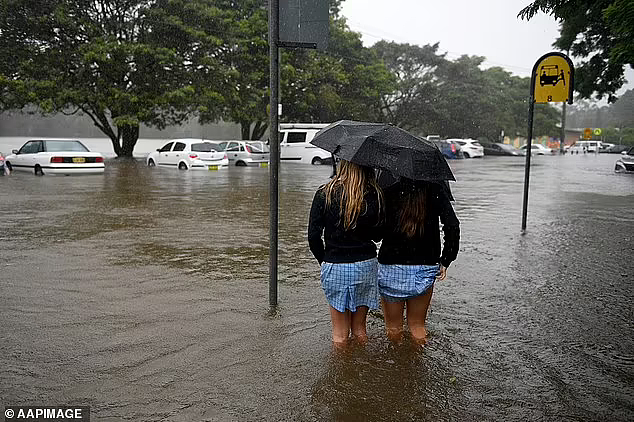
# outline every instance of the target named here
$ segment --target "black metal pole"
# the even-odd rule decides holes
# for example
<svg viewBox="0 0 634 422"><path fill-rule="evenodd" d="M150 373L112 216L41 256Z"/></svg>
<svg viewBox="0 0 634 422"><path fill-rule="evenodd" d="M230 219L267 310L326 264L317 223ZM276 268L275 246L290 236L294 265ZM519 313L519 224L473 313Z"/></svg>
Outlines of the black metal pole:
<svg viewBox="0 0 634 422"><path fill-rule="evenodd" d="M565 131L566 119L566 102L563 102L562 110L561 127L561 134L560 151L560 155L565 153L564 152Z"/></svg>
<svg viewBox="0 0 634 422"><path fill-rule="evenodd" d="M279 80L279 58L278 51L279 29L279 0L269 0L269 27L270 67L270 157L269 179L270 225L269 235L270 239L269 254L269 302L271 307L277 306L278 300L278 276L277 272L278 266L278 204L279 200L278 189L279 164L280 160L279 153L278 112Z"/></svg>
<svg viewBox="0 0 634 422"><path fill-rule="evenodd" d="M529 184L530 166L532 151L532 141L533 123L534 101L534 95L531 89L531 94L529 100L528 125L528 136L526 152L525 177L524 184L523 210L522 213L522 227L521 225L522 234L524 234L526 229L526 224L528 200Z"/></svg>

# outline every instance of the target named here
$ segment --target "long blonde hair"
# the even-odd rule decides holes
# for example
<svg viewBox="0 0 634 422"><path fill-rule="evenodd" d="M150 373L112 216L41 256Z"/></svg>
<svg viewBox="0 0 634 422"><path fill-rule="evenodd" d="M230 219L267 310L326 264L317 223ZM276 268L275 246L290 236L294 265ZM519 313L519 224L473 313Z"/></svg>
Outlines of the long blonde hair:
<svg viewBox="0 0 634 422"><path fill-rule="evenodd" d="M405 189L401 197L401 204L399 208L397 224L399 231L405 234L409 239L417 235L422 236L424 232L424 227L426 215L427 199L427 191L426 187L419 187L415 188L412 186Z"/></svg>
<svg viewBox="0 0 634 422"><path fill-rule="evenodd" d="M348 230L356 227L356 222L363 209L365 195L372 186L376 192L379 205L379 216L381 212L383 201L382 189L377 184L375 173L372 168L363 166L344 160L340 160L336 175L325 186L326 205L330 206L336 194L339 200L339 214L343 222L344 229Z"/></svg>

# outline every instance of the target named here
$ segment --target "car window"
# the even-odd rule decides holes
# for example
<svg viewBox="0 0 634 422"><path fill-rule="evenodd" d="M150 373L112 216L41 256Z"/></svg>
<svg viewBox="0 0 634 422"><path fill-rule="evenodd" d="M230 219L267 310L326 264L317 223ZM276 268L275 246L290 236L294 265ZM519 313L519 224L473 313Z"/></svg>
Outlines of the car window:
<svg viewBox="0 0 634 422"><path fill-rule="evenodd" d="M220 151L224 151L226 149L228 142L220 142L216 144L220 149L218 150Z"/></svg>
<svg viewBox="0 0 634 422"><path fill-rule="evenodd" d="M306 137L307 133L305 132L290 132L287 134L287 138L286 142L289 143L302 143L306 141Z"/></svg>
<svg viewBox="0 0 634 422"><path fill-rule="evenodd" d="M184 151L186 146L186 143L176 142L174 146L173 151Z"/></svg>
<svg viewBox="0 0 634 422"><path fill-rule="evenodd" d="M42 141L30 141L21 147L21 148L18 153L21 154L31 154L41 152L43 152L43 148Z"/></svg>
<svg viewBox="0 0 634 422"><path fill-rule="evenodd" d="M173 143L174 142L170 142L163 146L159 151L162 152L169 152L171 150Z"/></svg>
<svg viewBox="0 0 634 422"><path fill-rule="evenodd" d="M270 152L269 147L262 142L257 142L259 143L248 143L248 145L252 148L252 152L257 153L265 153Z"/></svg>
<svg viewBox="0 0 634 422"><path fill-rule="evenodd" d="M462 146L466 145L466 142L464 141L453 141L455 142Z"/></svg>
<svg viewBox="0 0 634 422"><path fill-rule="evenodd" d="M227 146L226 151L236 152L239 151L239 144L236 142L230 142Z"/></svg>
<svg viewBox="0 0 634 422"><path fill-rule="evenodd" d="M44 142L44 148L46 151L53 152L69 151L78 152L87 152L89 151L81 142L77 141L64 141L48 140Z"/></svg>
<svg viewBox="0 0 634 422"><path fill-rule="evenodd" d="M196 143L191 145L191 151L198 152L218 152L222 151L221 147L218 145L207 142L202 142L204 143Z"/></svg>

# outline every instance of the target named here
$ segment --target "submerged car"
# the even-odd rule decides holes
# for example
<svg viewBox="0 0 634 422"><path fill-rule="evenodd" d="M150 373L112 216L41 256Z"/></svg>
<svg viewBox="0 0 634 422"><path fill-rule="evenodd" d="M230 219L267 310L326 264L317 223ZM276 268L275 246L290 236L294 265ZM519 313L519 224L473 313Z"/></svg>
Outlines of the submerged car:
<svg viewBox="0 0 634 422"><path fill-rule="evenodd" d="M457 143L461 148L461 150L465 158L480 158L484 156L484 149L482 145L476 140L472 139L448 139L448 141L452 141Z"/></svg>
<svg viewBox="0 0 634 422"><path fill-rule="evenodd" d="M616 161L615 166L615 172L620 173L634 173L634 147L631 147L630 149L621 153L622 154L621 158Z"/></svg>
<svg viewBox="0 0 634 422"><path fill-rule="evenodd" d="M525 151L520 150L509 144L499 143L493 143L481 142L484 149L484 154L487 156L525 156Z"/></svg>
<svg viewBox="0 0 634 422"><path fill-rule="evenodd" d="M167 143L155 151L150 153L146 158L146 164L151 167L157 166L177 168L181 170L217 170L228 167L229 161L226 153L221 150L215 143L209 141L198 139L176 139Z"/></svg>
<svg viewBox="0 0 634 422"><path fill-rule="evenodd" d="M459 144L454 140L444 140L436 139L429 137L427 139L434 143L445 157L448 159L463 159L464 155Z"/></svg>
<svg viewBox="0 0 634 422"><path fill-rule="evenodd" d="M531 144L531 153L534 155L551 155L555 153L555 150L552 149L544 146L544 145L537 143L539 144ZM527 144L526 146L526 144L522 146L519 148L526 153Z"/></svg>
<svg viewBox="0 0 634 422"><path fill-rule="evenodd" d="M53 174L67 175L78 174L96 174L103 173L105 168L104 159L102 154L90 151L83 143L78 140L54 139L56 140L29 140L18 150L13 150L13 154L7 156L4 160L9 171L23 171L32 172L36 175Z"/></svg>
<svg viewBox="0 0 634 422"><path fill-rule="evenodd" d="M216 141L216 143L222 151L226 152L229 160L234 166L247 166L268 167L270 155L269 147L263 141L235 141Z"/></svg>

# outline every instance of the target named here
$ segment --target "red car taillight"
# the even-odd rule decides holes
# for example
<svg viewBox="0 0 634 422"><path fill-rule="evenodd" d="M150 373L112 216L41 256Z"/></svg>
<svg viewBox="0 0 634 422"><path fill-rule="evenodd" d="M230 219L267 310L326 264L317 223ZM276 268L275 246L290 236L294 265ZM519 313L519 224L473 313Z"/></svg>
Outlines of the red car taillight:
<svg viewBox="0 0 634 422"><path fill-rule="evenodd" d="M451 145L451 149L453 153L456 153L456 148L455 144L452 143Z"/></svg>
<svg viewBox="0 0 634 422"><path fill-rule="evenodd" d="M198 155L193 153L190 153L189 156L190 159L197 159L198 157Z"/></svg>
<svg viewBox="0 0 634 422"><path fill-rule="evenodd" d="M228 157L226 153L225 153L223 157L223 159L228 159Z"/></svg>
<svg viewBox="0 0 634 422"><path fill-rule="evenodd" d="M245 145L246 151L250 153L252 153L252 150L250 146L249 145Z"/></svg>
<svg viewBox="0 0 634 422"><path fill-rule="evenodd" d="M50 162L53 163L63 163L63 157L51 157Z"/></svg>
<svg viewBox="0 0 634 422"><path fill-rule="evenodd" d="M96 163L102 163L104 162L104 158L102 157L96 157L95 160Z"/></svg>

